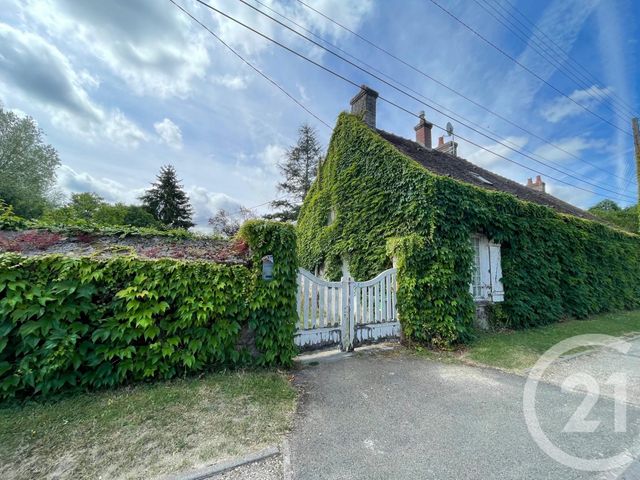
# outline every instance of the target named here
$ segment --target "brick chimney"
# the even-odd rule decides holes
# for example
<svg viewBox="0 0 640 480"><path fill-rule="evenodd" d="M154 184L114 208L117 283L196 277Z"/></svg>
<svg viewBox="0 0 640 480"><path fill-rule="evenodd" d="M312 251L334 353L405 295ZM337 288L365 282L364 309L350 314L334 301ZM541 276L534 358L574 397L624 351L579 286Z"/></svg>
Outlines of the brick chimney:
<svg viewBox="0 0 640 480"><path fill-rule="evenodd" d="M360 91L350 100L351 109L351 113L362 117L364 121L370 128L375 129L376 127L376 101L379 94L377 92L365 85L362 85Z"/></svg>
<svg viewBox="0 0 640 480"><path fill-rule="evenodd" d="M416 142L427 149L431 149L432 147L431 131L433 126L433 124L425 120L425 114L422 110L419 115L420 120L418 124L413 128L416 132Z"/></svg>
<svg viewBox="0 0 640 480"><path fill-rule="evenodd" d="M445 142L444 140L444 136L440 136L438 139L438 145L435 150L455 156L457 156L457 150L458 144L452 140Z"/></svg>
<svg viewBox="0 0 640 480"><path fill-rule="evenodd" d="M534 183L531 178L528 178L526 186L540 192L545 193L546 193L546 186L545 182L543 182L540 175L537 175Z"/></svg>

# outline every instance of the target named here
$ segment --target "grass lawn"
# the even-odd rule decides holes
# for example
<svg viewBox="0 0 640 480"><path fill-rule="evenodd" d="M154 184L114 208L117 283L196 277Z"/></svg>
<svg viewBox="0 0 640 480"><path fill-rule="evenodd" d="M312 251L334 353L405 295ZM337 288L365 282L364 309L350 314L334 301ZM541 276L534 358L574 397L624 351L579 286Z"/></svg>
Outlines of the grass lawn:
<svg viewBox="0 0 640 480"><path fill-rule="evenodd" d="M152 478L201 466L226 458L256 450L279 441L281 435L289 429L296 402L296 392L283 374L272 372L236 372L211 374L198 379L177 380L70 397L48 404L33 404L0 409L0 479L62 478L77 479Z"/></svg>
<svg viewBox="0 0 640 480"><path fill-rule="evenodd" d="M605 334L616 336L640 332L640 311L632 311L607 314L594 316L584 320L572 320L533 329L495 333L483 333L459 355L460 359L505 369L519 371L532 367L539 358L541 354L560 341L576 335L587 334Z"/></svg>

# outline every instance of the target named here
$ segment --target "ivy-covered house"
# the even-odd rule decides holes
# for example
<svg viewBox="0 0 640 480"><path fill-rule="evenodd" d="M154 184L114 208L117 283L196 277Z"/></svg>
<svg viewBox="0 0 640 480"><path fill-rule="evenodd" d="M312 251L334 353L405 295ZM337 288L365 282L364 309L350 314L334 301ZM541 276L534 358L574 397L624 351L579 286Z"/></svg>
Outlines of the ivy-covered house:
<svg viewBox="0 0 640 480"><path fill-rule="evenodd" d="M488 311L493 320L519 328L558 321L565 317L580 317L599 312L640 307L640 237L605 226L588 213L546 193L540 177L524 186L491 172L457 156L457 144L441 140L434 148L431 142L431 124L421 115L414 142L376 128L376 92L364 86L351 102L351 114L341 113L317 178L305 200L298 222L298 249L302 266L332 279L339 279L344 262L348 262L351 275L358 280L368 279L396 262L398 269L398 308L404 336L442 346L468 339L477 311Z"/></svg>

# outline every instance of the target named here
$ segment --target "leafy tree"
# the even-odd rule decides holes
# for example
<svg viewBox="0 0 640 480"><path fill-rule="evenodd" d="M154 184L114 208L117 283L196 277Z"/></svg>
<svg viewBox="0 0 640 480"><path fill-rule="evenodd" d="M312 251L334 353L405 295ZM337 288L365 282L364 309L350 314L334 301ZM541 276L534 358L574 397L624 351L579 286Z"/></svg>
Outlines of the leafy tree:
<svg viewBox="0 0 640 480"><path fill-rule="evenodd" d="M75 193L71 195L71 199L63 206L59 208L47 209L42 216L42 220L49 223L64 225L74 225L92 222L95 214L99 208L109 205L98 195L91 192L85 192L81 193Z"/></svg>
<svg viewBox="0 0 640 480"><path fill-rule="evenodd" d="M93 222L99 225L125 225L137 227L158 227L159 225L155 218L141 206L133 205L128 205L121 203L116 203L115 205L103 204L95 212L92 218Z"/></svg>
<svg viewBox="0 0 640 480"><path fill-rule="evenodd" d="M95 193L91 192L85 192L81 193L73 193L71 196L71 201L68 205L74 212L76 217L83 220L90 221L93 219L97 211L102 207L108 206L104 199Z"/></svg>
<svg viewBox="0 0 640 480"><path fill-rule="evenodd" d="M113 205L107 204L106 203L99 206L93 213L91 217L92 222L99 225L126 225L125 217L127 212L128 206L121 203L117 203Z"/></svg>
<svg viewBox="0 0 640 480"><path fill-rule="evenodd" d="M97 194L90 192L72 194L71 199L62 207L47 210L41 219L46 223L65 225L72 225L93 224L101 226L117 226L126 225L138 227L158 227L159 224L152 215L141 206L118 203L114 205L108 204Z"/></svg>
<svg viewBox="0 0 640 480"><path fill-rule="evenodd" d="M240 207L239 211L235 213L231 212L231 213L224 209L219 209L214 216L209 219L208 222L214 232L226 237L231 237L235 236L244 222L255 217L252 212L252 211L244 207Z"/></svg>
<svg viewBox="0 0 640 480"><path fill-rule="evenodd" d="M278 190L286 194L287 198L273 201L271 207L279 210L264 217L284 221L293 221L297 220L302 203L316 176L321 157L321 146L317 138L317 134L314 128L305 123L299 128L297 144L287 151L286 158L277 165L284 178L278 185Z"/></svg>
<svg viewBox="0 0 640 480"><path fill-rule="evenodd" d="M634 205L625 208L621 208L618 204L611 200L606 199L591 207L588 211L609 223L623 229L634 233L638 233L638 207Z"/></svg>
<svg viewBox="0 0 640 480"><path fill-rule="evenodd" d="M34 120L30 117L22 118L10 111L4 110L0 103L0 199L13 206L15 213L21 216L32 218L40 215L50 202L53 187L55 183L55 172L60 163L58 155L54 148L44 142L42 130L38 128Z"/></svg>
<svg viewBox="0 0 640 480"><path fill-rule="evenodd" d="M22 218L16 215L15 214L11 205L8 205L0 199L0 230L19 230L26 227L26 221Z"/></svg>
<svg viewBox="0 0 640 480"><path fill-rule="evenodd" d="M136 227L155 227L159 226L158 223L152 215L141 206L133 205L127 205L126 208L126 212L124 218L124 224Z"/></svg>
<svg viewBox="0 0 640 480"><path fill-rule="evenodd" d="M152 185L140 199L143 203L143 207L158 221L171 228L189 228L195 225L191 220L193 214L193 210L189 202L189 199L178 179L174 167L170 165L162 166L156 180Z"/></svg>
<svg viewBox="0 0 640 480"><path fill-rule="evenodd" d="M601 201L589 209L589 211L596 212L607 212L620 211L621 209L619 205L615 201L608 199L606 199Z"/></svg>

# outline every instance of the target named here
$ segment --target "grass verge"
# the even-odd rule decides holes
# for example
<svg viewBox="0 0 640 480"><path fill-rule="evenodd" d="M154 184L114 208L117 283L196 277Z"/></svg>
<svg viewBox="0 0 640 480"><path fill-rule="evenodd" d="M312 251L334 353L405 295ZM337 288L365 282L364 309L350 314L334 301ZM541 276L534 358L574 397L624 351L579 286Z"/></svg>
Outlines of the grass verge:
<svg viewBox="0 0 640 480"><path fill-rule="evenodd" d="M247 453L279 441L281 435L289 429L296 401L296 393L283 374L272 372L235 372L211 374L197 379L184 379L65 398L50 404L34 403L23 406L0 409L0 479L65 478L93 478L97 479L132 478L151 478L199 467L222 459Z"/></svg>
<svg viewBox="0 0 640 480"><path fill-rule="evenodd" d="M541 355L552 346L564 339L583 334L605 334L615 336L620 336L640 332L640 311L633 311L606 314L595 316L582 320L570 320L546 326L526 330L491 333L483 333L463 351L457 356L462 360L514 371L521 371L532 367Z"/></svg>

